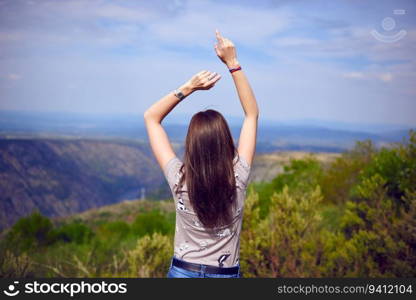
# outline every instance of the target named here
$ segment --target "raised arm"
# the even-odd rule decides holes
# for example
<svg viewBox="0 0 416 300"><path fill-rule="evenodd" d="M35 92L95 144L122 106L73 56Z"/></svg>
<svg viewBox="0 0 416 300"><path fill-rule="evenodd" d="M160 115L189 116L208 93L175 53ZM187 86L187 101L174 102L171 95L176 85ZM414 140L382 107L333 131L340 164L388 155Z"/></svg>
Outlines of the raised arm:
<svg viewBox="0 0 416 300"><path fill-rule="evenodd" d="M176 156L165 131L161 124L166 115L183 99L192 93L197 90L207 90L214 86L217 81L222 77L218 74L203 70L195 75L178 89L167 94L147 109L144 114L144 119L148 135L151 148L162 170L164 170L167 163L171 159ZM180 100L180 92L183 95Z"/></svg>
<svg viewBox="0 0 416 300"><path fill-rule="evenodd" d="M245 116L238 144L238 152L240 156L244 157L251 167L255 152L257 131L257 127L259 112L256 99L246 76L245 75L243 70L239 70L231 73ZM230 40L224 37L217 31L216 33L217 42L214 47L217 55L226 66L230 69L235 69L241 67L237 59L236 52L234 45Z"/></svg>

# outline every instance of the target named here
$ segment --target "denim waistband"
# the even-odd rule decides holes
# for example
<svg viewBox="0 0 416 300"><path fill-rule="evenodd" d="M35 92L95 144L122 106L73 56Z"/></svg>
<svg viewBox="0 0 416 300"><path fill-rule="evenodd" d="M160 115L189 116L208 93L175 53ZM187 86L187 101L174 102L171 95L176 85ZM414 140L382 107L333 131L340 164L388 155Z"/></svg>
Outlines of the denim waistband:
<svg viewBox="0 0 416 300"><path fill-rule="evenodd" d="M206 273L211 274L229 274L227 275L239 274L239 270L240 268L239 263L237 266L229 267L220 267L209 265L193 263L188 262L180 259L174 256L173 256L171 260L171 267L176 266L185 269L189 271Z"/></svg>

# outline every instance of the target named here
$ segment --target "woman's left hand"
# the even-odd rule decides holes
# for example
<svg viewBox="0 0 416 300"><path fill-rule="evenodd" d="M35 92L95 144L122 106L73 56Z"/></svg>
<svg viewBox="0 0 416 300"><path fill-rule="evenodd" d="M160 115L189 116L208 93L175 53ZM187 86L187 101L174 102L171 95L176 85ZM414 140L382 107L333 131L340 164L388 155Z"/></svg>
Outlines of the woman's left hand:
<svg viewBox="0 0 416 300"><path fill-rule="evenodd" d="M206 71L204 70L194 75L185 85L185 86L189 88L193 91L198 90L207 90L213 87L217 81L221 78L221 75L215 72Z"/></svg>

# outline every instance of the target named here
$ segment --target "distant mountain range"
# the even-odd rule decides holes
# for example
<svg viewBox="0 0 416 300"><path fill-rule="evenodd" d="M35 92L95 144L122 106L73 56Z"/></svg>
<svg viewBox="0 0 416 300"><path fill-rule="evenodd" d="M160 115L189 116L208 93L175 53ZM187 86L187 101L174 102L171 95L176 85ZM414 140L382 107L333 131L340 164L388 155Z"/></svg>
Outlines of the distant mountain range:
<svg viewBox="0 0 416 300"><path fill-rule="evenodd" d="M373 124L359 124L340 122L333 122L314 120L302 120L281 122L277 121L259 119L257 151L261 153L284 150L300 150L316 152L341 152L353 146L356 140L372 139L376 146L381 146L391 142L399 142L408 135L410 127L405 125ZM17 137L65 137L112 138L123 138L147 141L147 135L141 114L127 114L123 115L109 114L51 113L0 111L0 138ZM183 142L185 138L190 115L175 115L166 117L164 124L171 140L175 142ZM238 139L243 117L232 117L227 117L234 139Z"/></svg>

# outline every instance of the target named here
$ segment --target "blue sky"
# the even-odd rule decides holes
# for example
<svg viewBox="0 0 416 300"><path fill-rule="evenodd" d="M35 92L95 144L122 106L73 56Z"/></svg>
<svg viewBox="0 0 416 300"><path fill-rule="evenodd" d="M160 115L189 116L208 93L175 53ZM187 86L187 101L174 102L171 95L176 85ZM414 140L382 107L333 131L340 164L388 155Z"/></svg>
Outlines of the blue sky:
<svg viewBox="0 0 416 300"><path fill-rule="evenodd" d="M242 111L229 75L213 50L216 28L236 43L239 60L250 80L258 100L261 118L279 121L307 119L361 123L380 123L416 125L416 34L415 1L364 1L360 0L338 1L300 0L282 1L198 1L114 1L92 0L38 1L0 0L0 110L51 111L102 113L133 113L140 117L144 110L165 94L179 86L194 74L203 69L219 72L223 77L212 90L195 93L177 106L172 114L190 116L197 111L209 108L217 109L227 116L242 116ZM388 43L372 36L375 29L381 37L396 37L402 30L405 34L397 41Z"/></svg>

